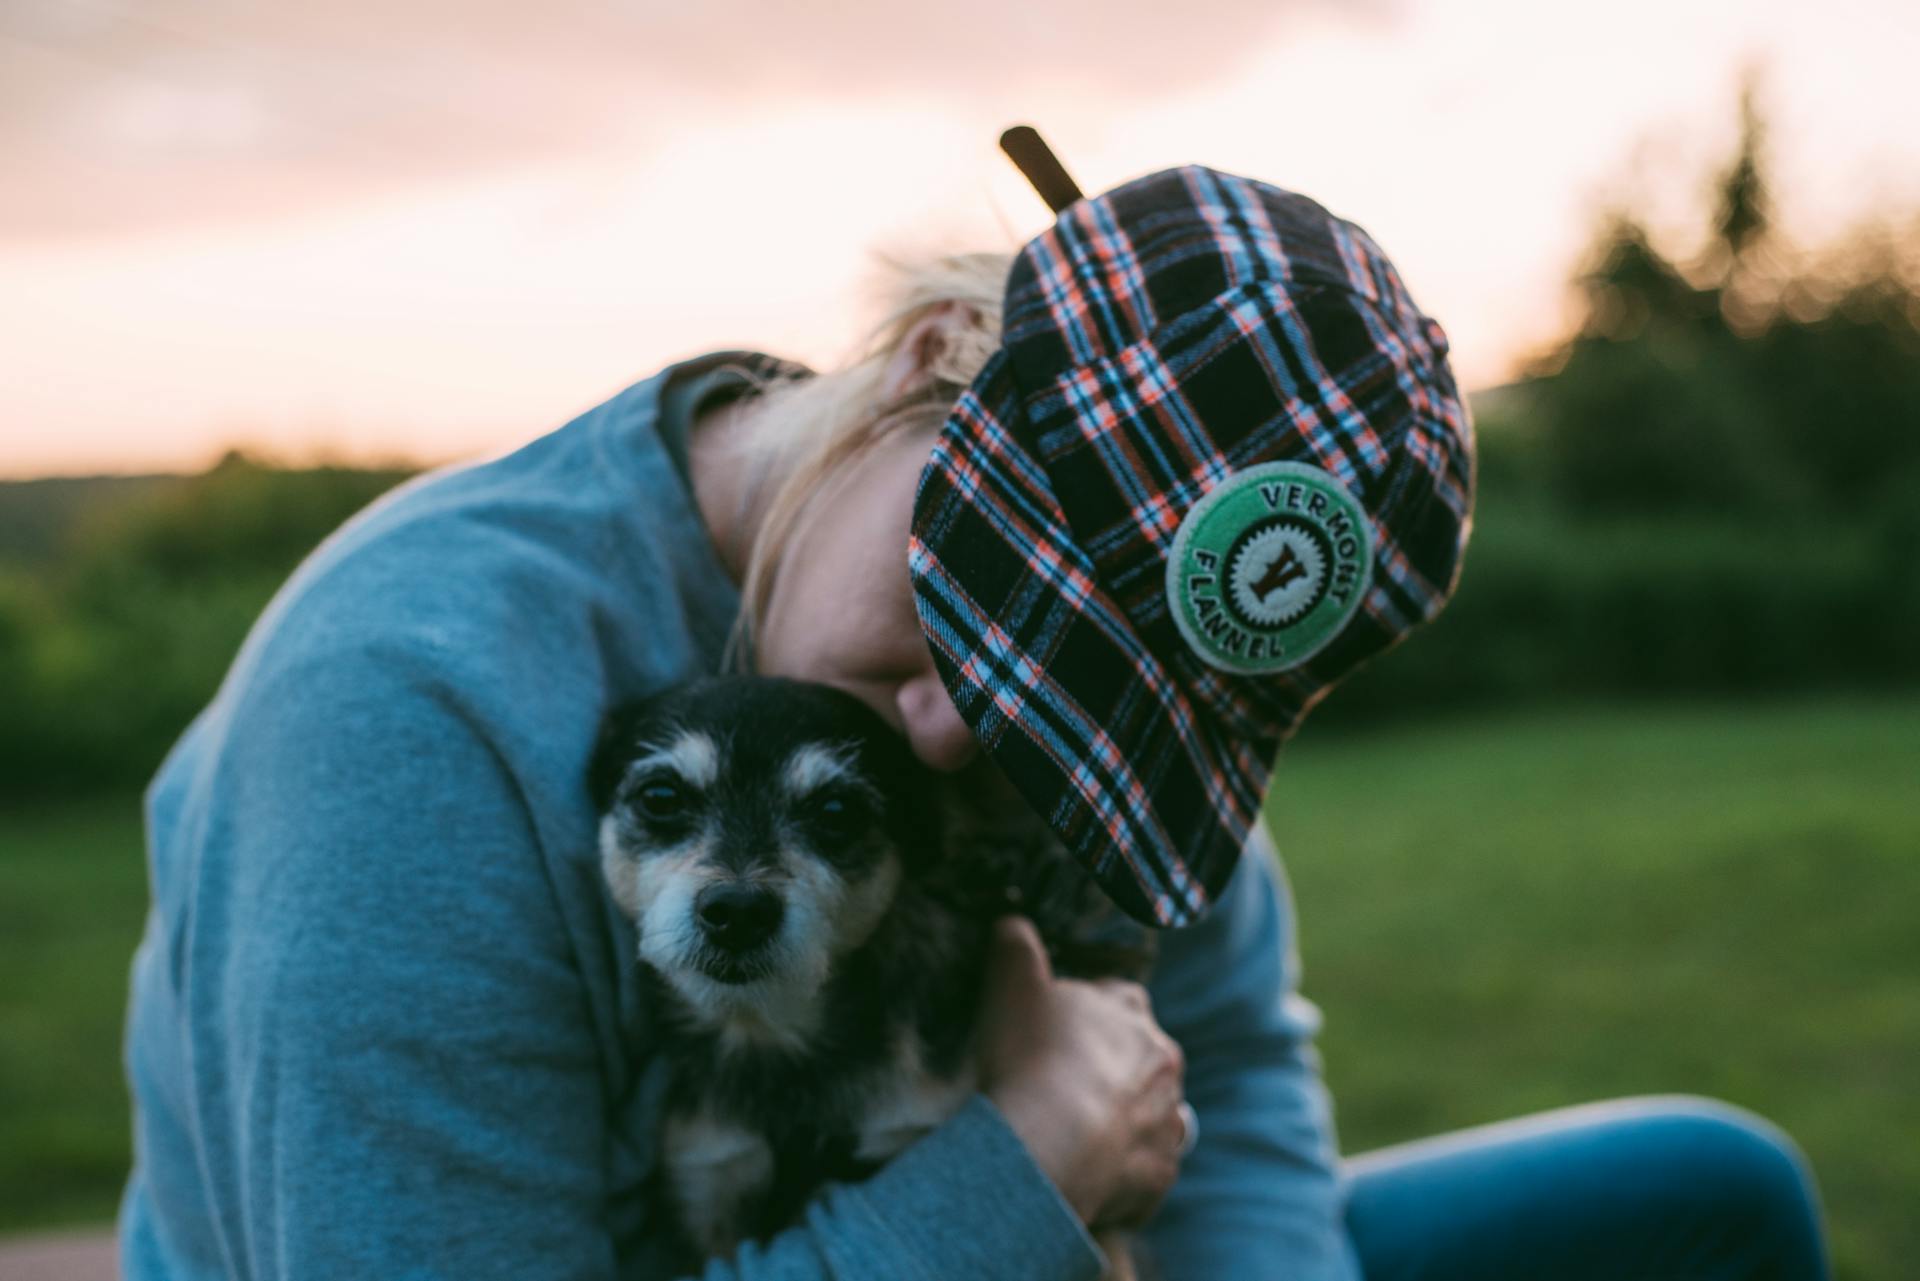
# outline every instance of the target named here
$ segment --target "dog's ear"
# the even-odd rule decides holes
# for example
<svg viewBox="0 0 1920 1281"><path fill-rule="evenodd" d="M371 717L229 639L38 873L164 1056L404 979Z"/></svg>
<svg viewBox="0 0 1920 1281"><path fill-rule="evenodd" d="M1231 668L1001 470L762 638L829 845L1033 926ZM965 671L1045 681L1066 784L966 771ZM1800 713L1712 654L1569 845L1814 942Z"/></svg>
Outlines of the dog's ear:
<svg viewBox="0 0 1920 1281"><path fill-rule="evenodd" d="M588 772L588 781L591 798L597 811L604 812L611 806L626 768L636 753L641 726L651 717L656 699L639 699L615 706L603 720Z"/></svg>

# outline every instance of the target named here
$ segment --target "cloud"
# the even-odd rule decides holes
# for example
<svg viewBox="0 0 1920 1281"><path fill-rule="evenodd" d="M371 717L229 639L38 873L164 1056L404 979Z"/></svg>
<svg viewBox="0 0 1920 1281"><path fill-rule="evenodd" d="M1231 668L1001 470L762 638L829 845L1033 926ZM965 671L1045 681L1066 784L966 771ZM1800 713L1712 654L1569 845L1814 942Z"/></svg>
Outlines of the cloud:
<svg viewBox="0 0 1920 1281"><path fill-rule="evenodd" d="M13 0L0 7L0 165L11 177L0 199L0 238L59 238L274 216L439 177L508 167L618 147L638 157L689 119L777 112L783 100L873 101L937 98L1009 123L1048 103L1120 98L1134 104L1229 76L1303 17L1366 22L1392 15L1392 0L1339 4L1334 0L1061 0L982 0L959 7L856 0L826 6L754 0L553 0L537 6L502 0L332 0L322 5L266 0Z"/></svg>

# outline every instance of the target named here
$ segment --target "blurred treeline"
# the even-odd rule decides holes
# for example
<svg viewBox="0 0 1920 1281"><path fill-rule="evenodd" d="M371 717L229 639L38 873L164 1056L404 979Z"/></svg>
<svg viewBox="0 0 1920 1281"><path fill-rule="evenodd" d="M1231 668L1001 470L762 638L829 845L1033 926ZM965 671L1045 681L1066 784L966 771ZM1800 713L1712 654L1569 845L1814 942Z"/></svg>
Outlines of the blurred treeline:
<svg viewBox="0 0 1920 1281"><path fill-rule="evenodd" d="M1630 209L1607 215L1575 283L1582 317L1571 337L1537 359L1525 381L1478 397L1479 505L1459 594L1432 628L1333 695L1322 720L1360 721L1422 708L1544 697L1746 696L1827 688L1871 688L1920 682L1920 219L1868 225L1811 252L1789 245L1775 228L1766 172L1765 130L1749 89L1742 99L1739 144L1713 181L1713 212L1699 251L1682 262L1662 252Z"/></svg>
<svg viewBox="0 0 1920 1281"><path fill-rule="evenodd" d="M1682 261L1662 252L1630 210L1607 216L1577 282L1583 317L1570 338L1537 360L1528 378L1477 401L1481 456L1478 516L1459 596L1435 626L1343 687L1317 719L1330 725L1516 700L1762 693L1920 683L1920 270L1911 233L1861 231L1811 253L1786 245L1771 221L1762 123L1747 103L1738 148L1715 179L1716 209L1701 250ZM140 781L214 690L247 627L301 556L342 520L407 475L403 470L282 469L234 455L197 477L0 485L0 794L26 795Z"/></svg>
<svg viewBox="0 0 1920 1281"><path fill-rule="evenodd" d="M235 452L201 475L31 482L0 485L0 771L0 796L86 791L141 781L152 773L173 740L211 696L250 624L301 557L345 518L406 476L405 471L340 468L286 469L262 465Z"/></svg>

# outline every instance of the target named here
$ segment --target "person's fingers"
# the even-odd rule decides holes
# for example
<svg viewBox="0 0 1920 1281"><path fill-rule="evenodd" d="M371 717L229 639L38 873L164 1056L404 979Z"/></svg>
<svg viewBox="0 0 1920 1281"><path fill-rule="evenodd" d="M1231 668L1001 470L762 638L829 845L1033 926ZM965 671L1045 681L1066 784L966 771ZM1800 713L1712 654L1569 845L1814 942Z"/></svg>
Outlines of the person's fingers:
<svg viewBox="0 0 1920 1281"><path fill-rule="evenodd" d="M1185 1097L1183 1080L1177 1075L1170 1072L1161 1072L1153 1077L1148 1084L1145 1098L1155 1117L1168 1117Z"/></svg>
<svg viewBox="0 0 1920 1281"><path fill-rule="evenodd" d="M1106 1258L1105 1271L1101 1274L1100 1281L1138 1281L1138 1272L1133 1263L1131 1246L1132 1234L1115 1229L1110 1229L1095 1237L1095 1244Z"/></svg>
<svg viewBox="0 0 1920 1281"><path fill-rule="evenodd" d="M1007 1018L1020 1018L1032 1013L1053 978L1050 962L1033 923L1024 917L1008 916L996 920L990 945L982 1005L983 1022L994 1023Z"/></svg>
<svg viewBox="0 0 1920 1281"><path fill-rule="evenodd" d="M1149 1096L1143 1098L1137 1118L1136 1144L1157 1159L1169 1160L1177 1166L1198 1138L1197 1119L1178 1084L1167 1078L1154 1083Z"/></svg>
<svg viewBox="0 0 1920 1281"><path fill-rule="evenodd" d="M1183 1084L1186 1064L1183 1050L1179 1043L1162 1029L1157 1029L1162 1043L1162 1050L1166 1058L1167 1071L1174 1079L1177 1084Z"/></svg>
<svg viewBox="0 0 1920 1281"><path fill-rule="evenodd" d="M1149 1097L1143 1100L1137 1115L1141 1144L1158 1152L1177 1145L1181 1123L1178 1110L1184 1099L1177 1088L1169 1089L1156 1083Z"/></svg>
<svg viewBox="0 0 1920 1281"><path fill-rule="evenodd" d="M1137 1228L1145 1224L1157 1211L1174 1182L1178 1172L1177 1158L1168 1150L1152 1151L1136 1148L1125 1163L1124 1174L1114 1195L1110 1197L1090 1229L1096 1232Z"/></svg>

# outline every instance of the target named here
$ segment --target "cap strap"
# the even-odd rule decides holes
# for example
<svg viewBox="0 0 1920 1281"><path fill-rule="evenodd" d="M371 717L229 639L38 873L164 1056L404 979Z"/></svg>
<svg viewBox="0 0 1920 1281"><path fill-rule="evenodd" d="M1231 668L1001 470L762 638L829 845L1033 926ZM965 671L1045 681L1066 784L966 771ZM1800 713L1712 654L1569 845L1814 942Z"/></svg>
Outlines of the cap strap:
<svg viewBox="0 0 1920 1281"><path fill-rule="evenodd" d="M1000 146L1056 215L1082 197L1083 193L1035 129L1026 125L1017 125L1006 130L1000 137Z"/></svg>

